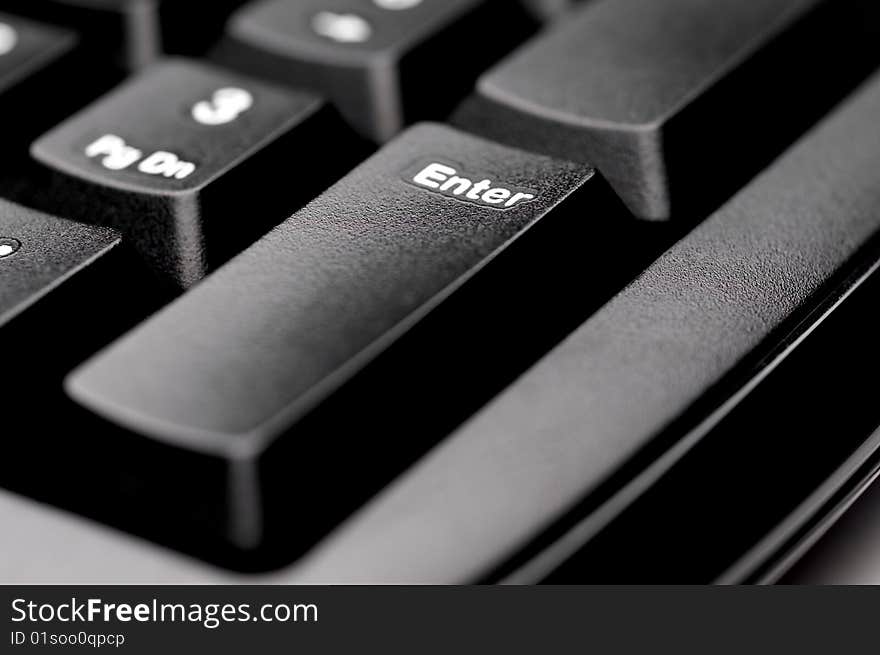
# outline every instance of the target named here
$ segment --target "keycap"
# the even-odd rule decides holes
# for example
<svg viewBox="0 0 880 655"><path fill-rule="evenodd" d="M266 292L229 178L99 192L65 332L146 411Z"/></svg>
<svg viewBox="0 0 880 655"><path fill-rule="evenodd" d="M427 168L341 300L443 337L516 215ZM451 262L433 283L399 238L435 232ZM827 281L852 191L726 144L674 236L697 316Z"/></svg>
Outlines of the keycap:
<svg viewBox="0 0 880 655"><path fill-rule="evenodd" d="M142 281L121 243L120 234L106 228L89 226L41 213L0 199L0 342L2 346L0 384L5 410L3 414L4 433L12 434L20 419L26 421L29 431L37 429L37 416L24 409L34 403L51 413L53 405L50 395L59 396L61 379L71 368L147 314L131 312L135 304L113 297L123 288L144 303L144 312L157 308L154 299L140 288Z"/></svg>
<svg viewBox="0 0 880 655"><path fill-rule="evenodd" d="M5 0L9 10L74 29L81 34L93 62L111 59L117 67L132 73L154 63L165 53L193 56L202 55L220 36L226 20L231 12L245 0L212 0L208 3L182 2L175 0Z"/></svg>
<svg viewBox="0 0 880 655"><path fill-rule="evenodd" d="M640 251L637 227L602 180L589 167L519 152L430 123L407 131L301 211L163 311L76 371L66 385L76 401L104 418L120 448L132 438L122 428L165 446L166 463L187 457L190 481L213 462L226 463L228 475L202 482L201 497L225 505L222 539L238 548L256 551L273 543L286 543L282 554L289 559L389 479L390 471L405 465L498 384L497 378L512 379L525 356L533 359L555 341L629 274L623 254L604 255L609 238ZM172 494L174 483L158 470L143 474L144 496L155 485ZM284 500L321 489L321 503L296 510ZM581 298L574 306L564 302L570 292Z"/></svg>
<svg viewBox="0 0 880 655"><path fill-rule="evenodd" d="M98 61L101 57L112 60L115 65L126 70L136 70L155 61L161 53L162 46L159 13L159 0L5 0L4 9L73 29L82 34L84 46L90 51L92 61Z"/></svg>
<svg viewBox="0 0 880 655"><path fill-rule="evenodd" d="M38 300L66 277L74 277L79 269L94 259L100 260L120 244L120 236L111 230L86 226L38 213L0 199L0 280L0 318L5 327L28 306Z"/></svg>
<svg viewBox="0 0 880 655"><path fill-rule="evenodd" d="M321 1L261 0L247 4L229 20L226 39L215 55L223 64L297 85L306 84L331 98L350 122L365 135L377 141L386 141L410 121L442 118L468 90L479 73L529 35L536 25L519 4L503 0L364 0L343 4Z"/></svg>
<svg viewBox="0 0 880 655"><path fill-rule="evenodd" d="M74 476L90 477L89 468L113 470L105 445L81 438L71 427L78 409L63 392L63 379L71 370L102 347L145 319L170 299L152 284L150 277L116 231L49 215L0 199L0 392L5 455L0 460L0 486L40 499L49 497L60 502L69 497L83 498L86 493L101 493L82 479L75 483ZM79 461L77 475L69 466L72 461Z"/></svg>
<svg viewBox="0 0 880 655"><path fill-rule="evenodd" d="M874 79L715 214L657 259L644 273L329 538L304 564L309 574L298 581L444 583L501 579L523 581L540 579L588 541L700 441L700 425L766 369L767 363L811 329L879 258L876 247L880 233L880 132L873 128L880 108L880 76ZM763 430L770 418L753 426L769 443L750 452L757 467L775 432ZM787 454L791 468L803 464L796 445ZM813 433L816 441L839 439L836 434ZM778 485L785 486L788 472L777 469ZM702 494L702 487L689 487L691 497ZM749 484L749 469L745 469L740 483ZM754 443L746 433L738 432L744 443ZM708 499L702 514L715 511ZM838 385L835 378L820 384Z"/></svg>
<svg viewBox="0 0 880 655"><path fill-rule="evenodd" d="M46 90L54 88L71 71L65 61L72 53L76 45L76 38L73 33L19 18L8 13L0 13L0 115L8 125L14 125L14 129L8 129L4 137L5 153L4 158L8 161L14 150L22 145L22 138L35 137L34 130L44 130L63 116L59 111L71 110L66 97L50 102L44 94Z"/></svg>
<svg viewBox="0 0 880 655"><path fill-rule="evenodd" d="M461 106L454 123L477 134L536 151L597 166L637 216L653 220L702 218L744 183L848 92L876 63L876 4L862 1L783 0L723 1L668 0L648 3L638 0L586 3L482 76L473 99ZM841 34L846 34L847 48L822 47ZM833 75L820 75L819 70L835 70Z"/></svg>
<svg viewBox="0 0 880 655"><path fill-rule="evenodd" d="M49 27L5 13L0 13L0 89L5 93L38 71L56 62L73 49L76 41L74 33Z"/></svg>
<svg viewBox="0 0 880 655"><path fill-rule="evenodd" d="M204 64L181 59L168 61L142 73L38 139L32 147L32 156L52 174L31 201L39 207L77 220L116 227L129 237L144 258L165 281L182 289L196 283L210 269L245 247L337 179L361 156L358 143L328 104L311 94L281 89Z"/></svg>

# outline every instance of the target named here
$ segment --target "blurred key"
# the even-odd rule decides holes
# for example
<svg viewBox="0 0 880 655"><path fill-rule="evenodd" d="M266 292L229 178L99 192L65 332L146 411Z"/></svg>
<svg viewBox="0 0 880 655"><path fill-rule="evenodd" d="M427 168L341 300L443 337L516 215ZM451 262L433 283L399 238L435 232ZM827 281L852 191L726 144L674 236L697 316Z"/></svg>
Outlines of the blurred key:
<svg viewBox="0 0 880 655"><path fill-rule="evenodd" d="M126 234L151 267L176 286L187 287L202 278L209 268L231 257L342 175L361 154L359 144L324 101L314 95L279 88L196 62L172 60L147 70L43 136L32 147L33 156L51 172L47 185L29 201L36 205L82 221L114 226ZM326 153L332 141L332 157Z"/></svg>
<svg viewBox="0 0 880 655"><path fill-rule="evenodd" d="M442 118L464 96L479 73L529 35L535 25L519 4L505 0L359 0L352 2L317 0L261 0L250 3L233 16L227 29L227 38L217 54L222 63L298 86L305 84L329 96L358 131L377 141L385 141L413 120Z"/></svg>
<svg viewBox="0 0 880 655"><path fill-rule="evenodd" d="M71 32L57 29L19 18L10 14L0 13L0 91L6 93L17 84L27 79L35 73L57 61L72 50L76 41L75 37Z"/></svg>
<svg viewBox="0 0 880 655"><path fill-rule="evenodd" d="M637 216L652 220L702 216L749 179L871 70L878 60L876 3L866 0L667 0L661 1L617 0L585 4L481 77L475 97L460 110L456 124L493 139L560 157L596 165ZM846 47L825 47L845 34Z"/></svg>
<svg viewBox="0 0 880 655"><path fill-rule="evenodd" d="M46 122L61 120L65 110L70 110L69 95L77 96L75 91L60 98L49 98L46 93L56 88L71 70L66 62L76 45L76 38L71 32L54 28L0 12L0 116L6 126L4 137L5 161L9 162L14 147L18 147L23 141L36 136L33 130L44 130L49 126Z"/></svg>
<svg viewBox="0 0 880 655"><path fill-rule="evenodd" d="M135 71L155 62L165 52L190 55L203 54L221 35L223 26L230 13L245 0L212 0L208 2L198 2L174 0L4 0L4 8L73 29L81 34L85 45L96 61L109 55L118 66L129 71Z"/></svg>
<svg viewBox="0 0 880 655"><path fill-rule="evenodd" d="M82 35L84 45L93 56L92 60L96 62L98 57L109 58L119 67L129 70L136 70L154 61L161 54L161 33L159 19L159 0L4 0L5 9L74 29Z"/></svg>
<svg viewBox="0 0 880 655"><path fill-rule="evenodd" d="M289 544L282 554L292 557L360 503L519 370L564 333L621 282L628 254L641 249L623 208L590 168L505 148L441 126L423 125L410 129L296 215L151 320L111 346L72 375L67 386L76 400L129 433L112 431L119 448L144 437L164 448L166 461L191 460L191 476L225 461L228 475L205 482L201 495L224 505L225 533L217 536L241 549L255 549L277 541ZM159 470L141 480L145 496L170 482ZM313 508L287 502L304 494L321 494ZM627 254L602 255L617 243ZM573 306L564 301L573 292L581 299Z"/></svg>

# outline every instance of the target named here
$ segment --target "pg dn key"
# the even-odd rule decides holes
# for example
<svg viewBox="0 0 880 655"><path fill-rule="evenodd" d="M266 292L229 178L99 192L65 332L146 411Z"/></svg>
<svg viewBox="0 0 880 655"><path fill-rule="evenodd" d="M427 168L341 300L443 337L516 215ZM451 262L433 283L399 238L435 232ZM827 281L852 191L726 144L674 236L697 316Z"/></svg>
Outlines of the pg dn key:
<svg viewBox="0 0 880 655"><path fill-rule="evenodd" d="M84 222L113 226L123 232L155 272L177 287L185 288L200 280L213 267L233 256L314 196L361 158L358 139L352 136L322 99L307 93L285 90L216 68L183 60L170 60L139 75L39 139L31 148L32 156L48 170L48 191L32 202L42 208ZM309 157L309 153L322 151L331 139L334 144L334 157Z"/></svg>

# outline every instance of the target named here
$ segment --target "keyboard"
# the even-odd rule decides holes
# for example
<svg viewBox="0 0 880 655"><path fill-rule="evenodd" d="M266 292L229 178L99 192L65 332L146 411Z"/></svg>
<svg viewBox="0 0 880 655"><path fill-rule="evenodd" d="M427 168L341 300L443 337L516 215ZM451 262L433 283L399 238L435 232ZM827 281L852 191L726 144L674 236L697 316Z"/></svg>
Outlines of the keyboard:
<svg viewBox="0 0 880 655"><path fill-rule="evenodd" d="M880 562L852 564L870 554L863 525L880 526L872 484L880 471L880 410L870 381L880 366L874 319L880 284L880 7L869 0L247 0L186 3L165 0L7 0L0 11L0 106L6 143L0 169L0 390L4 454L0 461L0 582L361 584L861 582L877 578Z"/></svg>

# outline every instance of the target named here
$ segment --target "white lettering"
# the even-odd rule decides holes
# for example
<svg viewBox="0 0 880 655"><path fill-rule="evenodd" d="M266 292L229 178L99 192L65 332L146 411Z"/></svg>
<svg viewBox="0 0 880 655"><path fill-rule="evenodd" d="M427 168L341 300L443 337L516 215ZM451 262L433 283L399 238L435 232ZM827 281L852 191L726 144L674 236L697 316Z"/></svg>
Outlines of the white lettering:
<svg viewBox="0 0 880 655"><path fill-rule="evenodd" d="M454 175L456 171L453 168L436 163L432 163L416 175L414 180L417 184L431 188L436 189L440 187L440 183L445 181L450 175Z"/></svg>
<svg viewBox="0 0 880 655"><path fill-rule="evenodd" d="M139 171L152 175L161 175L168 178L173 178L181 180L192 174L195 170L195 165L189 162L181 161L175 154L163 151L158 151L142 161L138 167Z"/></svg>
<svg viewBox="0 0 880 655"><path fill-rule="evenodd" d="M465 193L472 184L472 181L466 178L455 176L451 176L440 188L441 191L449 191L451 190L454 195L461 195Z"/></svg>
<svg viewBox="0 0 880 655"><path fill-rule="evenodd" d="M418 186L430 189L451 197L464 198L473 202L506 209L536 199L536 193L501 186L497 186L489 179L483 179L475 183L472 179L459 175L457 170L453 167L436 162L432 162L417 172L410 178L411 182Z"/></svg>
<svg viewBox="0 0 880 655"><path fill-rule="evenodd" d="M101 157L101 165L110 170L118 171L127 169L139 161L138 170L143 173L150 175L182 180L193 174L197 168L195 164L182 160L173 153L162 151L157 151L145 158L143 152L126 144L123 139L111 134L103 136L87 146L85 150L86 156L90 158Z"/></svg>
<svg viewBox="0 0 880 655"><path fill-rule="evenodd" d="M128 146L122 138L112 134L103 136L85 148L85 154L91 158L103 156L101 163L105 168L112 170L124 170L139 160L144 155L140 150Z"/></svg>
<svg viewBox="0 0 880 655"><path fill-rule="evenodd" d="M388 10L403 10L410 9L419 5L424 0L374 0L374 4L380 8Z"/></svg>
<svg viewBox="0 0 880 655"><path fill-rule="evenodd" d="M507 199L511 196L511 192L506 189L496 188L488 190L482 197L483 201L490 204L499 204Z"/></svg>
<svg viewBox="0 0 880 655"><path fill-rule="evenodd" d="M512 196L510 200L506 204L505 202L505 207L510 207L516 204L521 201L533 200L536 197L532 194L518 192Z"/></svg>
<svg viewBox="0 0 880 655"><path fill-rule="evenodd" d="M369 23L359 15L353 14L343 14L327 11L322 11L315 15L312 21L312 28L319 35L341 43L360 43L368 41L372 34L372 29Z"/></svg>
<svg viewBox="0 0 880 655"><path fill-rule="evenodd" d="M252 94L243 89L230 87L216 90L209 101L202 101L195 104L192 109L192 116L198 123L209 126L217 126L227 124L234 121L242 114L249 110L253 105L254 100Z"/></svg>

